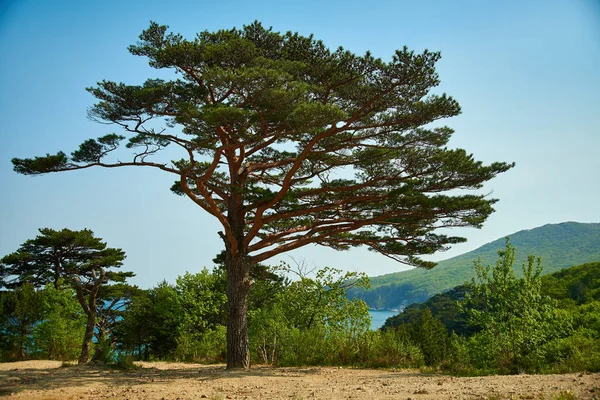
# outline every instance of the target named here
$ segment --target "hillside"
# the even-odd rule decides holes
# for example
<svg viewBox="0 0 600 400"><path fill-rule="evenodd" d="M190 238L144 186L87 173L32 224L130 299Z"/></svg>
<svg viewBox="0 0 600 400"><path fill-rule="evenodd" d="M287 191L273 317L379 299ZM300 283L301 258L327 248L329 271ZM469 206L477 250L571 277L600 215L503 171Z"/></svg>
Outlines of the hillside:
<svg viewBox="0 0 600 400"><path fill-rule="evenodd" d="M437 266L431 270L415 269L375 277L371 277L371 289L367 291L361 288L353 288L348 294L350 298L358 297L364 300L372 309L397 309L416 302L423 302L434 295L451 289L471 279L474 275L473 261L480 256L485 264L494 264L497 258L497 250L505 248L505 238L500 238L470 252L439 262ZM526 261L528 255L532 254L542 258L545 275L567 267L600 260L600 223L586 223L566 222L558 224L550 224L529 230L520 231L510 235L511 242L517 249L517 257L516 268L518 273L522 264Z"/></svg>
<svg viewBox="0 0 600 400"><path fill-rule="evenodd" d="M566 268L542 277L542 293L554 299L558 307L565 309L572 309L578 306L600 300L600 261ZM398 315L388 318L382 329L398 327L400 325L414 323L420 320L422 314L426 308L430 309L433 315L439 319L449 332L453 331L460 335L470 336L475 330L467 324L466 316L459 311L458 302L464 299L469 290L468 285L460 285L448 291L436 295L422 303L414 303L408 306Z"/></svg>

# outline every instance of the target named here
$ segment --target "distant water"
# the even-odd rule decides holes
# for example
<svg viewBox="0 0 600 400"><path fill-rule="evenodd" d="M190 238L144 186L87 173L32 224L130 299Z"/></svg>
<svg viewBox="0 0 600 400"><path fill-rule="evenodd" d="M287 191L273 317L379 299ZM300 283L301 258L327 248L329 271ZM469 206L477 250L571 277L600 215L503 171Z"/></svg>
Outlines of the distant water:
<svg viewBox="0 0 600 400"><path fill-rule="evenodd" d="M371 327L372 330L376 330L383 326L386 320L390 317L394 316L398 314L398 312L390 311L382 311L370 310L369 312L372 318Z"/></svg>

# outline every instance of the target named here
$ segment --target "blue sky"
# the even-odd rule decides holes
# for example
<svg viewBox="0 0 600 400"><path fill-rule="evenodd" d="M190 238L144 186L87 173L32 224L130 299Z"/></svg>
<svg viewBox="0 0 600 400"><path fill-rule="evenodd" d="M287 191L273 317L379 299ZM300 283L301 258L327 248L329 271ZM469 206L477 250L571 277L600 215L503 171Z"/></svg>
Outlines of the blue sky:
<svg viewBox="0 0 600 400"><path fill-rule="evenodd" d="M404 45L417 51L429 49L443 52L438 68L442 83L439 89L457 98L464 113L444 123L457 130L450 145L467 149L483 162L514 161L517 167L485 185L485 190L501 200L482 230L456 230L451 233L467 236L468 242L432 258L442 259L462 253L516 231L564 221L600 222L600 57L600 2L594 0L464 1L304 1L300 2L223 0L219 1L51 1L0 0L0 256L15 250L42 227L79 229L90 228L112 247L122 247L128 255L124 268L138 273L133 282L147 288L164 279L173 283L177 275L211 266L211 260L221 249L218 224L190 201L170 194L171 177L157 171L138 169L87 170L31 177L14 174L10 159L74 150L83 140L117 131L115 127L93 123L86 118L86 110L95 101L84 89L103 79L135 84L162 73L149 67L144 59L132 56L126 51L152 19L191 39L198 31L237 27L258 20L277 31L295 31L321 39L331 48L341 46L361 54L368 50L385 60ZM340 253L323 248L307 247L290 254L310 266L331 266L376 275L402 270L404 266L362 248Z"/></svg>

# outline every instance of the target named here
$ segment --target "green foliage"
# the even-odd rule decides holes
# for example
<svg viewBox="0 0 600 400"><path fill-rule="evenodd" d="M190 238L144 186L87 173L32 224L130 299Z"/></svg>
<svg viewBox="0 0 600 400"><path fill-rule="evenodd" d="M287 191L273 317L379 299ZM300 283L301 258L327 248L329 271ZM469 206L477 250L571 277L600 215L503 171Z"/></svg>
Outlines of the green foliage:
<svg viewBox="0 0 600 400"><path fill-rule="evenodd" d="M76 298L76 293L72 289L62 290L57 290L50 284L41 294L43 299L43 320L35 328L33 337L36 347L37 357L47 359L67 361L77 359L81 349L81 345L84 335L86 318Z"/></svg>
<svg viewBox="0 0 600 400"><path fill-rule="evenodd" d="M413 325L413 343L418 343L423 354L426 365L439 365L442 361L446 359L446 350L448 334L444 325L437 318L433 317L431 311L427 308L422 314L419 322Z"/></svg>
<svg viewBox="0 0 600 400"><path fill-rule="evenodd" d="M31 355L34 351L33 331L35 327L43 318L43 302L41 294L30 284L26 284L14 290L0 292L0 356L3 361L9 361L22 360Z"/></svg>
<svg viewBox="0 0 600 400"><path fill-rule="evenodd" d="M433 297L423 304L412 304L397 316L389 318L383 330L400 332L422 350L427 365L438 365L444 370L461 375L475 375L527 371L547 371L562 372L599 370L600 350L600 302L595 300L599 284L600 263L590 263L562 270L543 277L541 263L530 256L519 276L513 267L516 257L516 249L508 241L505 250L499 252L500 257L494 268L483 266L480 259L476 263L475 273L477 277L470 284L457 287L450 291ZM445 342L445 350L441 362L434 362L428 349L441 349L443 332L427 336L427 329L418 328L420 323L427 321L438 321L453 332ZM431 345L431 338L438 339L437 344Z"/></svg>
<svg viewBox="0 0 600 400"><path fill-rule="evenodd" d="M368 329L371 320L366 305L361 301L348 299L346 295L347 287L359 284L367 284L364 276L354 273L342 274L339 270L324 268L316 273L314 278L302 275L298 281L288 283L284 289L275 295L271 303L260 309L250 311L250 325L251 355L257 362L284 365L348 364L359 354L359 339Z"/></svg>
<svg viewBox="0 0 600 400"><path fill-rule="evenodd" d="M423 361L425 365L435 367L439 366L446 360L448 355L449 337L447 328L443 322L435 315L430 308L426 306L423 309L415 307L405 310L397 316L389 318L381 329L382 333L391 332L397 332L410 343L419 348L423 356Z"/></svg>
<svg viewBox="0 0 600 400"><path fill-rule="evenodd" d="M186 360L221 361L225 352L222 347L225 302L225 279L221 271L211 272L205 269L196 275L187 273L183 276L178 277L175 286L163 282L151 289L137 293L132 298L130 304L123 313L114 330L120 351L135 354L137 358L147 360L151 358L166 359L174 358Z"/></svg>
<svg viewBox="0 0 600 400"><path fill-rule="evenodd" d="M394 309L425 301L435 295L449 290L470 280L476 276L471 264L474 259L481 258L483 264L495 263L498 248L505 246L503 238L487 244L473 251L439 262L437 266L431 270L415 269L370 278L371 286L369 290L358 288L349 291L350 297L357 297L364 300L372 309ZM551 224L529 230L518 232L510 235L512 244L520 250L514 263L520 265L527 262L527 254L535 254L544 260L544 273L552 273L567 267L600 260L600 223L584 223L567 222L558 224ZM517 277L522 272L517 270Z"/></svg>
<svg viewBox="0 0 600 400"><path fill-rule="evenodd" d="M600 301L595 301L573 308L568 308L564 310L569 314L573 328L582 332L586 332L586 335L592 338L600 340Z"/></svg>
<svg viewBox="0 0 600 400"><path fill-rule="evenodd" d="M125 371L131 371L140 368L140 367L135 364L132 356L127 354L118 354L116 363L112 364L113 367L120 370Z"/></svg>
<svg viewBox="0 0 600 400"><path fill-rule="evenodd" d="M584 304L595 301L600 301L600 262L595 262L564 269L548 276L544 276L543 283L544 293L558 300L560 306L564 308L568 308L572 306Z"/></svg>
<svg viewBox="0 0 600 400"><path fill-rule="evenodd" d="M134 274L130 272L116 272L109 269L121 267L126 254L121 249L109 248L89 230L73 231L65 228L59 231L43 227L38 236L23 243L17 251L2 258L0 265L0 283L11 289L27 283L40 287L51 283L56 289L69 287L75 290L77 300L87 317L79 362L84 363L88 362L96 323L100 287L112 281L122 283Z"/></svg>
<svg viewBox="0 0 600 400"><path fill-rule="evenodd" d="M588 296L583 303L580 295L568 289L584 281L588 293L595 293L598 263L575 267L541 278L541 265L531 257L518 278L514 271L515 250L508 241L494 268L475 263L478 280L432 299L423 307L411 306L384 329L371 332L368 310L364 302L346 297L347 288L368 284L365 276L326 268L309 277L301 273L296 282L281 278L276 273L282 271L266 267L252 277L250 320L251 357L253 362L282 366L301 365L339 365L373 367L425 367L461 375L476 375L527 371L550 372L600 371L600 302ZM117 358L117 368L132 369L134 359L166 359L205 363L224 362L226 355L224 272L218 269L178 277L176 286L163 282L147 291L130 287L125 307L110 336L96 345L105 349L100 360L112 364ZM72 290L56 289L51 285L37 292L30 284L0 294L1 327L0 348L2 360L37 357L68 360L77 355L85 318ZM447 327L453 317L469 321L470 329L450 331ZM120 298L121 289L107 286L106 298ZM564 302L553 302L544 293L553 293ZM113 353L112 340L117 342L117 353ZM22 343L24 353L17 352Z"/></svg>
<svg viewBox="0 0 600 400"><path fill-rule="evenodd" d="M115 361L117 354L115 350L116 343L113 332L118 320L122 319L123 313L130 305L133 297L142 293L140 288L123 283L118 283L110 285L102 285L99 290L98 295L98 301L96 305L96 326L94 330L95 343L92 361L100 361L104 363L111 363Z"/></svg>
<svg viewBox="0 0 600 400"><path fill-rule="evenodd" d="M414 344L407 332L400 330L369 331L360 337L360 357L357 363L367 367L389 367L412 368L424 366L425 364L424 356L419 346Z"/></svg>
<svg viewBox="0 0 600 400"><path fill-rule="evenodd" d="M582 371L587 371L596 372L600 371L600 340L589 336L586 331L575 331L571 336L557 338L547 343L544 347L546 369L562 373Z"/></svg>
<svg viewBox="0 0 600 400"><path fill-rule="evenodd" d="M365 331L370 324L370 319L364 302L348 300L345 290L351 286L368 284L366 276L352 272L342 274L340 270L327 267L318 271L314 279L302 275L299 280L291 283L286 289L285 293L278 295L280 305L284 314L292 326L301 329L308 329L321 324L325 324L335 329L355 329L359 331Z"/></svg>
<svg viewBox="0 0 600 400"><path fill-rule="evenodd" d="M482 265L481 260L477 260L475 264L477 280L473 279L471 292L467 296L462 306L469 317L469 323L483 330L474 336L485 337L485 342L492 347L485 352L494 352L497 368L502 371L515 372L538 370L543 354L543 346L552 336L552 324L555 314L549 298L541 293L541 276L542 268L540 258L536 262L534 256L529 256L528 263L523 265L523 277L517 278L513 269L516 251L507 238L505 250L498 251L499 258L494 269Z"/></svg>
<svg viewBox="0 0 600 400"><path fill-rule="evenodd" d="M119 353L115 350L115 344L112 337L104 337L106 338L97 339L94 345L94 355L91 362L99 362L103 364L112 364L119 359L118 358Z"/></svg>
<svg viewBox="0 0 600 400"><path fill-rule="evenodd" d="M226 333L225 326L218 325L213 328L205 330L200 333L195 334L191 334L187 332L181 332L177 338L177 346L174 352L174 358L178 360L208 364L209 363L220 363L225 361L226 351Z"/></svg>
<svg viewBox="0 0 600 400"><path fill-rule="evenodd" d="M106 274L102 271L109 268L119 268L126 255L121 249L108 248L101 238L96 238L91 230L87 229L76 231L65 229L58 231L47 228L41 228L38 236L23 243L17 251L1 258L0 275L5 285L9 288L18 286L24 283L30 283L36 287L42 287L49 283L58 288L61 283L75 288L79 286L86 286L89 282L114 280L122 281L132 273L117 274L113 272Z"/></svg>
<svg viewBox="0 0 600 400"><path fill-rule="evenodd" d="M153 288L148 291L148 301L145 303L148 308L140 315L149 319L141 322L141 326L149 328L144 336L149 337L149 342L140 345L143 346L149 346L150 353L159 359L166 359L176 349L177 345L178 328L180 324L180 319L183 314L183 310L179 301L177 290L165 281Z"/></svg>
<svg viewBox="0 0 600 400"><path fill-rule="evenodd" d="M414 303L410 305L397 315L387 319L382 329L394 328L404 324L409 324L417 322L421 317L425 310L429 309L434 316L444 325L447 331L451 332L455 332L460 335L470 335L478 329L468 325L466 316L459 307L458 303L464 299L470 288L470 285L462 285L454 288L449 291L435 295L423 303Z"/></svg>
<svg viewBox="0 0 600 400"><path fill-rule="evenodd" d="M200 272L196 274L187 273L177 278L175 289L177 291L178 301L183 312L180 316L180 329L190 333L194 332L201 333L206 330L213 328L225 322L226 294L226 282L225 278L220 271L210 272L205 268Z"/></svg>
<svg viewBox="0 0 600 400"><path fill-rule="evenodd" d="M120 351L132 354L141 359L174 359L201 362L222 362L225 355L225 277L222 269L218 268L211 272L205 269L197 274L186 274L177 278L175 287L163 282L156 287L134 295L131 301L114 330ZM301 326L303 332L308 330L309 325L316 326L322 334L325 326L332 331L364 329L369 326L368 311L362 302L348 301L343 288L354 283L350 281L356 274L337 275L331 270L319 272L317 279L304 278L294 283L284 280L267 268L255 270L250 298L252 339L260 340L262 344L257 346L253 357L260 362L274 363L274 356L261 355L283 352L282 344L301 339L299 334L291 331L296 326ZM359 320L352 315L361 315Z"/></svg>
<svg viewBox="0 0 600 400"><path fill-rule="evenodd" d="M178 334L176 341L175 358L197 362L222 362L225 358L226 351L225 342L225 330L223 325L225 321L226 297L226 280L221 270L217 270L211 273L205 268L200 273L194 274L187 273L177 278L175 289L177 293L182 313L179 317L177 330Z"/></svg>
<svg viewBox="0 0 600 400"><path fill-rule="evenodd" d="M10 291L2 292L0 298L0 361L12 361L33 358L38 358L58 360L74 360L81 350L81 343L85 326L85 318L72 290L59 290L50 285L42 290L37 290L30 284L25 284Z"/></svg>
<svg viewBox="0 0 600 400"><path fill-rule="evenodd" d="M113 329L113 335L117 343L117 348L120 353L135 354L138 360L148 360L150 356L150 345L154 338L153 333L156 319L154 313L154 304L150 296L149 290L141 290L132 296L127 308L123 311L121 320L117 321Z"/></svg>

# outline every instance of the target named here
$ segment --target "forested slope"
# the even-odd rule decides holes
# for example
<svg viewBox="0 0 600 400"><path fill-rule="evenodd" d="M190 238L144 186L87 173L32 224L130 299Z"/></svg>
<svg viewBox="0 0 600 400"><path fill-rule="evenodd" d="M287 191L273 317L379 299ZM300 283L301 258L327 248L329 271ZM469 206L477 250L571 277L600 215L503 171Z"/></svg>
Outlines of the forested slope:
<svg viewBox="0 0 600 400"><path fill-rule="evenodd" d="M353 289L349 291L349 298L357 297L363 299L372 309L397 309L416 302L423 302L434 295L451 289L471 279L474 275L473 261L480 256L484 264L493 264L497 258L497 251L505 247L505 238L500 238L468 253L439 262L437 266L431 270L415 269L375 277L371 277L371 290ZM517 249L516 272L519 273L521 264L532 254L543 259L544 273L548 274L572 266L600 260L600 223L586 223L566 222L558 224L550 224L529 230L525 230L509 235L511 242Z"/></svg>
<svg viewBox="0 0 600 400"><path fill-rule="evenodd" d="M553 299L558 307L565 309L572 309L585 304L600 300L600 261L567 268L542 277L542 293ZM474 331L468 325L466 317L459 309L458 303L464 299L469 290L469 285L460 285L448 291L434 296L422 303L414 303L410 305L397 315L389 318L384 325L382 329L395 328L401 325L414 323L420 320L425 309L429 309L433 315L441 321L448 331L463 335L471 335Z"/></svg>

